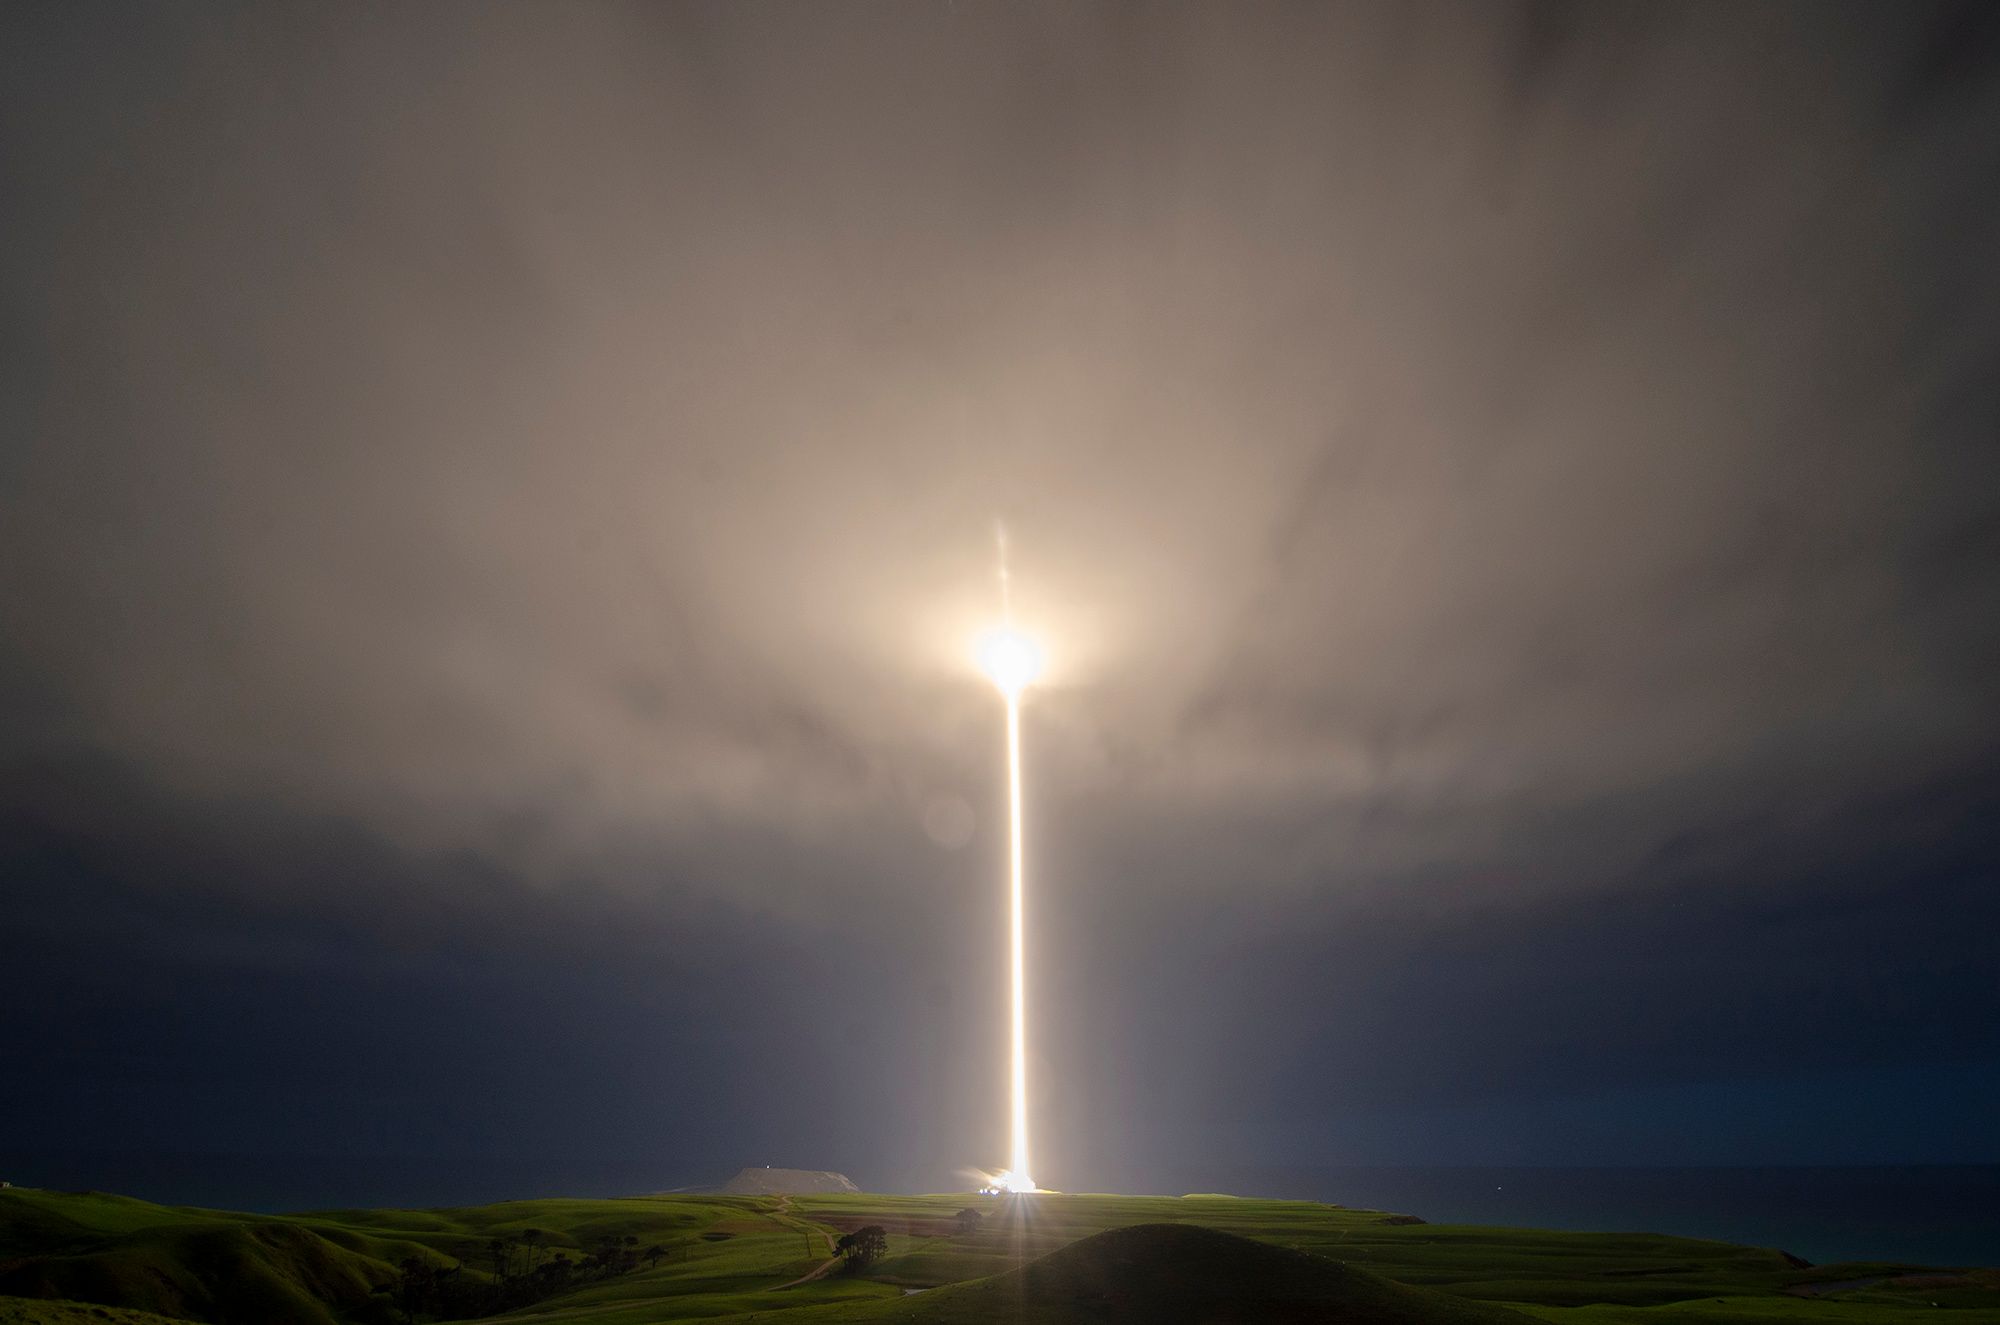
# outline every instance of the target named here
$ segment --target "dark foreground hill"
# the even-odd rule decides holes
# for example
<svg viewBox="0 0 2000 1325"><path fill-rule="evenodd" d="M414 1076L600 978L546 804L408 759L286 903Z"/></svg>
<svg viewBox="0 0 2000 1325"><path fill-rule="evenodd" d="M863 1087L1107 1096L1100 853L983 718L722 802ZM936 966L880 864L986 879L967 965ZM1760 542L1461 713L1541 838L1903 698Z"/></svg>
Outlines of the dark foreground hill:
<svg viewBox="0 0 2000 1325"><path fill-rule="evenodd" d="M882 1309L881 1315L854 1317L938 1325L1031 1321L1057 1325L1301 1325L1307 1322L1339 1322L1343 1325L1530 1325L1530 1318L1511 1310L1399 1284L1325 1258L1194 1225L1144 1223L1086 1237L1006 1274L934 1290Z"/></svg>

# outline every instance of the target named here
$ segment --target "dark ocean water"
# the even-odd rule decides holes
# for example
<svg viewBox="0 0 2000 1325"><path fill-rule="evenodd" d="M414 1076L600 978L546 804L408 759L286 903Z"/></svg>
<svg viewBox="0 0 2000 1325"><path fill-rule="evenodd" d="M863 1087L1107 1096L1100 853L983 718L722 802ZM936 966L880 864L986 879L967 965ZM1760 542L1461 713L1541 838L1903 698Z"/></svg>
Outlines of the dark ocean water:
<svg viewBox="0 0 2000 1325"><path fill-rule="evenodd" d="M1892 1260L1922 1264L2000 1266L2000 1165L1971 1166L1720 1168L1465 1168L1417 1167L1240 1168L1189 1175L1175 1189L1316 1200L1415 1214L1433 1222L1477 1223L1578 1230L1659 1232L1779 1248L1813 1261ZM551 1195L610 1196L718 1180L724 1173L638 1173L628 1161L585 1166L488 1159L418 1159L0 1153L0 1177L25 1185L115 1191L167 1203L262 1211L368 1206L439 1206Z"/></svg>
<svg viewBox="0 0 2000 1325"><path fill-rule="evenodd" d="M1576 1230L1657 1232L1778 1248L1818 1263L1848 1260L1899 1260L1934 1265L2000 1266L2000 1164L1975 1166L1707 1168L1336 1168L1242 1171L1223 1190L1325 1201L1415 1214L1433 1222L1475 1223Z"/></svg>

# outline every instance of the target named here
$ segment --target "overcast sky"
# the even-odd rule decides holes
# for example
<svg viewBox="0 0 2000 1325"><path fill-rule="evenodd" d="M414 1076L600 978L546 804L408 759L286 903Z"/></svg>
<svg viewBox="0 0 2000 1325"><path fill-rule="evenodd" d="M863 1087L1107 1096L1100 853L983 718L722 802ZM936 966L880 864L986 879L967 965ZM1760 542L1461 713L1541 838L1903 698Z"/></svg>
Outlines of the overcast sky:
<svg viewBox="0 0 2000 1325"><path fill-rule="evenodd" d="M628 1166L635 1190L765 1162L846 1169L866 1186L934 1189L1004 1157L1004 840L998 703L970 665L971 639L997 612L994 524L1010 531L1017 619L1044 639L1051 671L1026 707L1037 1176L1057 1187L1167 1188L1200 1163L1999 1161L2000 555L2000 11L1990 6L940 4L13 7L0 40L0 889L0 1130L10 1148L541 1159L557 1183Z"/></svg>

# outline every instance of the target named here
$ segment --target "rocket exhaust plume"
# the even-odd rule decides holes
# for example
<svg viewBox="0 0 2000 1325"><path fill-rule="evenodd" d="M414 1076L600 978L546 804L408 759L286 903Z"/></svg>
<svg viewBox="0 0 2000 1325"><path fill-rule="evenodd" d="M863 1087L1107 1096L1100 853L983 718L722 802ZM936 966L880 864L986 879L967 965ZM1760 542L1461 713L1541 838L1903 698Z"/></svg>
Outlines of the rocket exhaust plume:
<svg viewBox="0 0 2000 1325"><path fill-rule="evenodd" d="M1009 810L1009 841L1011 1013L1011 1123L1009 1168L994 1181L993 1188L1009 1192L1037 1191L1029 1165L1026 1069L1025 921L1020 726L1021 694L1039 671L1040 655L1033 642L1012 628L1011 601L1004 528L997 531L1004 626L982 641L980 663L1001 693L1005 703Z"/></svg>

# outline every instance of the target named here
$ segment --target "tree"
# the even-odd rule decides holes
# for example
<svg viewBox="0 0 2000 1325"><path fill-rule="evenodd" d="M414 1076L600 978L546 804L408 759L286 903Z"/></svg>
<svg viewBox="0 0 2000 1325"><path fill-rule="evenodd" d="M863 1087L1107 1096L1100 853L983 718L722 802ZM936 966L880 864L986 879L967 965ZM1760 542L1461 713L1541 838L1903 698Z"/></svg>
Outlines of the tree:
<svg viewBox="0 0 2000 1325"><path fill-rule="evenodd" d="M504 1281L508 1276L509 1246L505 1239L495 1236L488 1241L487 1248L493 1267L493 1273L496 1281Z"/></svg>
<svg viewBox="0 0 2000 1325"><path fill-rule="evenodd" d="M629 1235L622 1239L612 1236L603 1237L597 1244L596 1262L608 1274L623 1274L636 1264L638 1238Z"/></svg>
<svg viewBox="0 0 2000 1325"><path fill-rule="evenodd" d="M887 1251L887 1237L885 1228L878 1225L869 1225L842 1236L835 1244L836 1254L845 1257L849 1270L858 1272L880 1258Z"/></svg>
<svg viewBox="0 0 2000 1325"><path fill-rule="evenodd" d="M537 1266L538 1254L544 1235L543 1230L531 1227L521 1230L519 1238L525 1249L528 1269L532 1273Z"/></svg>
<svg viewBox="0 0 2000 1325"><path fill-rule="evenodd" d="M649 1263L649 1267L656 1269L661 1259L666 1253L666 1249L661 1244L654 1244L647 1247L643 1253Z"/></svg>
<svg viewBox="0 0 2000 1325"><path fill-rule="evenodd" d="M400 1277L398 1288L403 1310L406 1315L414 1316L427 1305L433 1289L435 1278L428 1263L420 1257L412 1256L404 1259L399 1263Z"/></svg>
<svg viewBox="0 0 2000 1325"><path fill-rule="evenodd" d="M969 1236L977 1232L983 1223L983 1217L980 1211L974 1208L968 1207L960 1210L953 1218L960 1236Z"/></svg>

